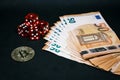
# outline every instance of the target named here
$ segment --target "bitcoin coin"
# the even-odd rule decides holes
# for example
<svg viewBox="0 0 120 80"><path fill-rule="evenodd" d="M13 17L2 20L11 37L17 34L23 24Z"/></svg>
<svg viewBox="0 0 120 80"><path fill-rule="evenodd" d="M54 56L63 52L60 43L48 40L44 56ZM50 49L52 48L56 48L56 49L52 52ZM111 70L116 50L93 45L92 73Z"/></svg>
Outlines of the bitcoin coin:
<svg viewBox="0 0 120 80"><path fill-rule="evenodd" d="M19 62L25 62L30 60L34 57L35 53L35 51L30 47L24 46L20 46L22 47L19 47L13 50L11 54L12 59Z"/></svg>

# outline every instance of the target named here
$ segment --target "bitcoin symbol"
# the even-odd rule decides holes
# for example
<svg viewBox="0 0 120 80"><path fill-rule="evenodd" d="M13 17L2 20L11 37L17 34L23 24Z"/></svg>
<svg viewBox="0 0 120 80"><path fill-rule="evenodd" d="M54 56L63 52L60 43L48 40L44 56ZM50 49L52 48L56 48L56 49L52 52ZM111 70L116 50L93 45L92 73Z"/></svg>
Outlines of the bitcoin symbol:
<svg viewBox="0 0 120 80"><path fill-rule="evenodd" d="M25 46L21 46L23 47L19 47L13 50L11 54L12 59L16 61L23 62L29 61L30 60L34 57L35 53L35 52L32 48Z"/></svg>

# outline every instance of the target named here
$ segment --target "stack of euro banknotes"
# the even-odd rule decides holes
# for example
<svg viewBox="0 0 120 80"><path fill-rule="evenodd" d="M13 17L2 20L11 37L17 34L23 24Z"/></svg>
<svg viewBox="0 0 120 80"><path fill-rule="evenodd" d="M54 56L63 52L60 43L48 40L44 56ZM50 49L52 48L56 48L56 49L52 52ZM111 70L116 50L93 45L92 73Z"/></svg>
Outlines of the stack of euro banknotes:
<svg viewBox="0 0 120 80"><path fill-rule="evenodd" d="M111 72L114 74L120 75L120 41L117 35L107 23L103 17L102 17L101 13L97 11L98 12L91 12L87 13L77 14L68 15L60 16L60 21L57 21L51 28L48 34L43 38L47 40L47 41L42 49L50 52L62 57L81 63L100 69L110 72Z"/></svg>

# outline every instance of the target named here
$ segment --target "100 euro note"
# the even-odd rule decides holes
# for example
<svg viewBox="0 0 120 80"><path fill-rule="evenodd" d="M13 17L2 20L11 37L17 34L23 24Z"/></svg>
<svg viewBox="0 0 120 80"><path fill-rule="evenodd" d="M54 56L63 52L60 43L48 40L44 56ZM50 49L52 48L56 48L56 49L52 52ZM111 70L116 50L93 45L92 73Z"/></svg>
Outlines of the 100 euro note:
<svg viewBox="0 0 120 80"><path fill-rule="evenodd" d="M85 59L87 59L102 55L103 55L114 52L120 52L120 42L117 36L113 30L111 29L102 16L99 12L95 12L91 13L88 13L80 15L67 15L60 18L66 23L64 24L65 26L67 23L67 27L69 27L69 35L74 38L71 38L74 40L72 40L74 44L77 48L79 52L83 57Z"/></svg>

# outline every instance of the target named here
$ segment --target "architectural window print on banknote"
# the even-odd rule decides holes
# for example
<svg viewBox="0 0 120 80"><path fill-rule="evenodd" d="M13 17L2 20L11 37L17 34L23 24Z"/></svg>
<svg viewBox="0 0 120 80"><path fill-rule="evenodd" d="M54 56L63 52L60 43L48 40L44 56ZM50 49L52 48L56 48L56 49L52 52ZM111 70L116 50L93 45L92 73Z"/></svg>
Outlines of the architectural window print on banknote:
<svg viewBox="0 0 120 80"><path fill-rule="evenodd" d="M70 35L74 36L73 37L73 41L74 43L78 48L79 49L81 56L82 54L84 59L88 59L94 57L102 55L109 53L120 50L118 48L120 47L114 48L116 50L110 49L106 49L109 47L111 47L115 45L115 46L119 46L118 45L120 42L117 36L114 32L108 25L108 24L104 22L106 21L98 21L100 22L95 23L97 22L90 24L89 23L83 24L77 25L77 27L76 27L70 31L71 33ZM96 20L97 19L102 19L102 18L97 16ZM90 54L91 53L93 54Z"/></svg>
<svg viewBox="0 0 120 80"><path fill-rule="evenodd" d="M109 37L105 32L104 34L104 31L108 31L109 29L105 27L102 27L104 28L100 30L99 27L95 26L97 25L91 24L86 25L80 26L80 29L75 30L78 31L78 35L77 33L76 36L78 39L80 44L82 45L86 45L86 47L90 48L90 47L98 45L111 44L111 41ZM90 32L89 33L84 30L84 28L89 29Z"/></svg>

